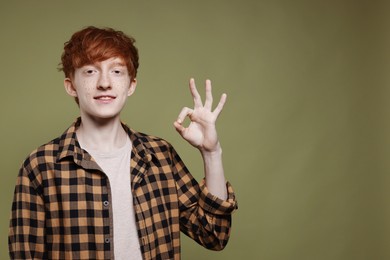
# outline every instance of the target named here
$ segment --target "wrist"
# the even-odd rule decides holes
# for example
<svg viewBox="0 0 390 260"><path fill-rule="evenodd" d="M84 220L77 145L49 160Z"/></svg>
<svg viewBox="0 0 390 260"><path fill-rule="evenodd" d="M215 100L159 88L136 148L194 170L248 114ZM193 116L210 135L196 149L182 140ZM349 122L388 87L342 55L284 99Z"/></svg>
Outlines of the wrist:
<svg viewBox="0 0 390 260"><path fill-rule="evenodd" d="M222 153L222 149L220 144L219 142L211 149L207 149L201 148L199 149L203 158L212 158L221 157Z"/></svg>

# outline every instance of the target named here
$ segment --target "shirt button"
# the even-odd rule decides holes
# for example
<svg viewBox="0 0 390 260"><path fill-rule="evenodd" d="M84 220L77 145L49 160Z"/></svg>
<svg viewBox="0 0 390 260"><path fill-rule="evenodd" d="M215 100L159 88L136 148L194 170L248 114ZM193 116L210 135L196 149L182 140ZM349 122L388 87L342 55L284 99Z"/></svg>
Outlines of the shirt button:
<svg viewBox="0 0 390 260"><path fill-rule="evenodd" d="M110 238L105 238L105 243L110 243Z"/></svg>
<svg viewBox="0 0 390 260"><path fill-rule="evenodd" d="M109 204L109 201L104 201L103 204L106 208Z"/></svg>

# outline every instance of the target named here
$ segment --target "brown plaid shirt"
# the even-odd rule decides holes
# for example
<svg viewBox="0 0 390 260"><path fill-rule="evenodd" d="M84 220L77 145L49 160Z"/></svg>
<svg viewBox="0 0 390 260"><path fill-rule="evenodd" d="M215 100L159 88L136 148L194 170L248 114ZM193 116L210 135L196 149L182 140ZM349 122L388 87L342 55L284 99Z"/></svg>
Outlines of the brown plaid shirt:
<svg viewBox="0 0 390 260"><path fill-rule="evenodd" d="M81 122L79 118L62 136L35 150L25 161L18 175L12 207L9 236L9 250L11 259L113 259L113 226L111 200L111 188L107 177L91 156L86 151L81 149L77 141L75 131ZM205 247L214 250L220 250L227 244L230 232L231 214L237 207L233 191L228 182L227 186L229 195L228 200L222 201L208 192L203 182L199 185L189 172L172 146L166 140L136 132L124 125L123 126L129 135L133 145L131 160L131 183L136 221L143 259L180 259L180 230Z"/></svg>

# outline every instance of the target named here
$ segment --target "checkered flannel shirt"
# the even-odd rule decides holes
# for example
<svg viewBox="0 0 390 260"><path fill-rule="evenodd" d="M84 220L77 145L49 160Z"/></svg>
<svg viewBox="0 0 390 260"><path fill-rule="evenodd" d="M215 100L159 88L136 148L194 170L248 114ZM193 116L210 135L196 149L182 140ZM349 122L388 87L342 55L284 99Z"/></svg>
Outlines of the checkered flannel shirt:
<svg viewBox="0 0 390 260"><path fill-rule="evenodd" d="M113 226L111 200L111 188L107 177L91 156L81 148L77 141L75 131L81 122L79 118L63 135L32 152L21 167L17 180L12 207L9 235L9 251L11 259L114 259L113 250ZM143 259L180 259L180 230L184 233L208 249L221 250L228 242L231 224L231 214L237 207L232 187L227 182L228 198L225 202L210 194L202 181L199 185L191 175L172 146L162 139L136 132L123 124L133 144L131 160L131 184L137 228Z"/></svg>

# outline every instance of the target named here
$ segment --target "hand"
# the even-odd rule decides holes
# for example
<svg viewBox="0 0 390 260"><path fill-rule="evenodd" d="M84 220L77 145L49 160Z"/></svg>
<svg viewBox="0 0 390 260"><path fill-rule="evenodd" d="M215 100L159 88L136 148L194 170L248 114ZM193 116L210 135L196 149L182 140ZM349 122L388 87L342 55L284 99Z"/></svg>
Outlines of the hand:
<svg viewBox="0 0 390 260"><path fill-rule="evenodd" d="M210 80L206 80L205 88L206 97L204 105L203 104L200 96L197 90L194 79L191 78L189 84L190 89L194 102L194 108L192 109L185 107L183 108L174 124L177 131L182 137L192 145L197 148L202 152L214 152L221 148L220 146L215 125L216 120L222 110L226 100L227 95L223 93L216 108L212 112L212 106L213 100L211 82ZM183 126L184 119L188 116L191 122L187 128Z"/></svg>

